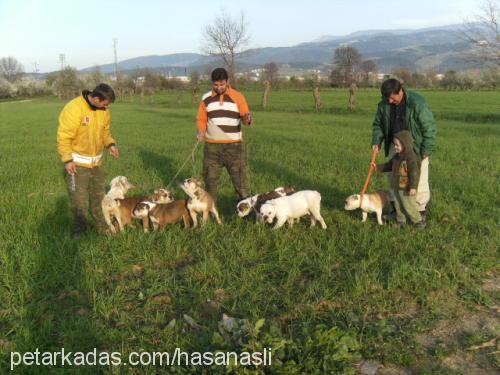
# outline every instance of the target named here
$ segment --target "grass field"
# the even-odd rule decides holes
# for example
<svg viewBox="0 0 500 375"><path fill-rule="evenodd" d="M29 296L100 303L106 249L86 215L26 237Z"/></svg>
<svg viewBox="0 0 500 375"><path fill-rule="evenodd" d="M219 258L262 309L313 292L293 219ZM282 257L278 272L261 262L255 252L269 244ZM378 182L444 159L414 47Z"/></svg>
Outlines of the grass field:
<svg viewBox="0 0 500 375"><path fill-rule="evenodd" d="M374 217L363 225L360 212L344 212L342 203L348 195L360 191L368 169L370 157L371 124L379 94L375 91L359 91L359 109L348 112L346 92L323 90L324 109L314 111L311 92L271 92L269 110L260 108L260 92L246 93L255 115L255 126L245 129L252 192L263 192L288 183L299 189L314 189L322 193L322 212L329 229L309 229L305 223L276 232L234 215L235 197L227 173L220 180L219 203L224 223L221 228L211 223L202 229L184 230L179 224L163 232L144 234L138 228L108 239L92 233L75 243L71 241L69 204L56 151L57 116L65 103L48 97L20 103L0 103L0 242L0 368L10 367L9 352L54 351L63 347L68 351L116 351L124 357L133 351L173 351L176 346L187 352L227 350L235 351L272 349L272 368L217 367L203 368L205 372L348 373L356 371L355 365L367 360L385 365L378 373L474 373L494 373L500 364L497 346L466 350L498 337L500 187L500 92L424 92L438 120L437 148L431 159L432 207L425 232L377 225ZM196 109L186 93L183 104L176 104L177 92L159 94L151 104L120 102L113 104L113 132L122 154L119 160L106 159L107 183L116 175L126 175L137 187L130 196L167 185L194 145ZM118 367L78 368L87 373L172 372L201 372L201 368ZM218 324L223 314L248 320L241 336L220 333ZM202 151L198 149L194 169L189 162L177 181L201 171ZM59 373L61 369L42 367L18 367L18 372ZM386 178L375 175L370 190L385 186ZM184 196L175 183L176 197ZM193 318L197 325L185 319L184 314Z"/></svg>

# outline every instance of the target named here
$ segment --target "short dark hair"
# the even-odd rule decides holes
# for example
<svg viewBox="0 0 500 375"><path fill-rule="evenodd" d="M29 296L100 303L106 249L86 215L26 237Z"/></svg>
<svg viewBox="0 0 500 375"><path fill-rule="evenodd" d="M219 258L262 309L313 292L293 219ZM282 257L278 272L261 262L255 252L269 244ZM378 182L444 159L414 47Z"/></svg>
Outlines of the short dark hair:
<svg viewBox="0 0 500 375"><path fill-rule="evenodd" d="M381 88L381 93L384 97L388 97L392 94L396 94L399 93L402 88L401 82L396 79L392 78L383 82Z"/></svg>
<svg viewBox="0 0 500 375"><path fill-rule="evenodd" d="M217 68L213 70L211 74L211 78L212 82L220 81L225 80L227 81L228 79L228 74L225 68Z"/></svg>
<svg viewBox="0 0 500 375"><path fill-rule="evenodd" d="M89 94L93 97L98 97L101 101L106 100L108 100L112 104L115 100L115 94L113 90L109 85L102 83L98 85L94 88L94 90Z"/></svg>

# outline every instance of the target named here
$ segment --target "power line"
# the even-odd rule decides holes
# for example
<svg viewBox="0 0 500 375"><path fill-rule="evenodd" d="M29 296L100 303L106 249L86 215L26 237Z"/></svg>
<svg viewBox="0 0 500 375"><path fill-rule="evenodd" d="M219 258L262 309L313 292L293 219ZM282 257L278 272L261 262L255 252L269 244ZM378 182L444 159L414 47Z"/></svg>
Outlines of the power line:
<svg viewBox="0 0 500 375"><path fill-rule="evenodd" d="M61 72L64 68L65 62L65 54L59 54L59 61L61 65Z"/></svg>
<svg viewBox="0 0 500 375"><path fill-rule="evenodd" d="M118 39L117 38L113 38L114 59L114 68L115 78L118 79L118 70L117 53L117 43Z"/></svg>

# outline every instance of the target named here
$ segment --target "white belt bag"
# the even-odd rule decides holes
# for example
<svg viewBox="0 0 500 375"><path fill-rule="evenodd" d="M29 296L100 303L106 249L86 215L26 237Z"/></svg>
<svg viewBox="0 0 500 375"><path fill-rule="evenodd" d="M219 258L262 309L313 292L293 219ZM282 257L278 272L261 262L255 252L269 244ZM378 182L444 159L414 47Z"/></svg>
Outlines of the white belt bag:
<svg viewBox="0 0 500 375"><path fill-rule="evenodd" d="M85 156L74 153L72 153L72 157L73 161L82 164L91 165L96 163L99 162L102 157L102 154L98 155L94 157Z"/></svg>

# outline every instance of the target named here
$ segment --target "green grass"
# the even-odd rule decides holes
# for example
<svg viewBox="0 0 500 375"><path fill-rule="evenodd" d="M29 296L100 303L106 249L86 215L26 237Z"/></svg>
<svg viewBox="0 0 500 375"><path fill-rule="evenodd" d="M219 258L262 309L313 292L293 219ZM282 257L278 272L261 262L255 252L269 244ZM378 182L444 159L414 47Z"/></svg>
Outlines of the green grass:
<svg viewBox="0 0 500 375"><path fill-rule="evenodd" d="M75 245L70 238L70 211L55 143L58 114L65 103L48 98L22 103L0 103L0 192L0 332L1 368L9 367L9 351L58 350L89 351L93 349L122 352L123 356L132 351L172 351L176 346L188 351L236 350L274 348L272 371L281 373L350 372L361 357L426 372L441 372L440 365L419 365L422 359L443 356L444 350L416 351L414 337L461 305L494 305L496 297L478 288L484 273L497 268L499 240L499 125L499 92L424 92L438 120L437 149L431 159L432 204L428 227L424 232L377 226L374 217L362 225L359 212L344 212L343 199L362 188L370 158L371 124L379 94L376 90L359 91L359 107L353 114L346 110L347 92L337 90L323 90L324 108L317 112L312 107L312 92L271 92L269 110L260 109L260 92L249 92L247 96L255 114L255 126L244 129L249 155L251 191L263 192L288 183L299 189L316 189L322 194L322 212L329 229L309 229L305 223L276 232L234 215L235 197L227 173L220 179L219 202L224 224L221 228L211 223L202 229L185 230L179 225L160 233L144 234L138 229L110 238L90 234ZM122 154L119 160L106 159L107 182L117 175L125 175L138 187L131 196L167 185L194 145L196 111L186 93L180 106L176 104L177 92L158 94L153 104L119 102L113 105L113 132ZM264 327L251 330L239 343L219 335L217 325L223 313L255 323L264 317ZM194 173L190 162L173 185L177 197L184 196L176 183ZM186 313L204 327L196 331L182 319ZM374 176L370 190L385 186L385 177ZM27 368L23 370L48 374L50 367ZM194 171L200 173L202 152L199 148ZM120 371L104 366L103 373Z"/></svg>

